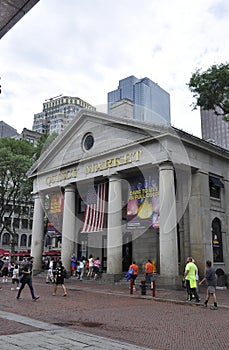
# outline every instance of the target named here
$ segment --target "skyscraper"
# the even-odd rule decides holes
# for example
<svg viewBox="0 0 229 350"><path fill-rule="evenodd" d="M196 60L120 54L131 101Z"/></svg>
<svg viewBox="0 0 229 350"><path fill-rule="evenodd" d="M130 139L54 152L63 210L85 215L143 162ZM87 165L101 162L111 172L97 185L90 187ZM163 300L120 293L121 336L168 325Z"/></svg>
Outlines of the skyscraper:
<svg viewBox="0 0 229 350"><path fill-rule="evenodd" d="M75 118L79 111L84 108L95 111L97 109L78 97L63 96L61 95L46 100L43 104L43 111L34 115L33 130L40 133L44 134L45 133L50 134L55 133L60 134L72 119Z"/></svg>
<svg viewBox="0 0 229 350"><path fill-rule="evenodd" d="M202 138L207 141L211 142L223 148L228 149L229 149L229 122L225 121L222 117L217 115L211 110L202 110L201 108L201 126Z"/></svg>
<svg viewBox="0 0 229 350"><path fill-rule="evenodd" d="M111 107L114 103L125 99L130 100L133 104L133 119L145 121L162 124L170 124L171 119L170 116L170 97L168 93L147 77L139 79L132 75L119 81L119 85L117 89L108 93L108 113L110 113Z"/></svg>
<svg viewBox="0 0 229 350"><path fill-rule="evenodd" d="M3 121L0 121L0 138L10 137L19 135L16 129L15 129Z"/></svg>

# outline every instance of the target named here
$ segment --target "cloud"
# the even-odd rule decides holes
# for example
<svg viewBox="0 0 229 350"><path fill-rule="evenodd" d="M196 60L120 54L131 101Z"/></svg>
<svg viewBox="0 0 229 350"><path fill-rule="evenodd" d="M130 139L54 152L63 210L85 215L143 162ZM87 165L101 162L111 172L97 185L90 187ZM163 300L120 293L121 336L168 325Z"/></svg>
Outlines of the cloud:
<svg viewBox="0 0 229 350"><path fill-rule="evenodd" d="M212 0L194 0L190 3L180 0L164 0L159 2L155 0L121 0L86 0L82 1L68 0L47 0L40 2L6 35L2 38L0 48L0 62L2 81L2 94L0 98L0 110L1 120L7 118L12 121L11 125L19 129L23 126L31 128L34 114L41 111L44 99L63 93L79 97L92 104L103 105L107 102L107 92L117 88L119 80L130 75L138 77L148 77L157 83L171 95L172 124L196 134L200 135L200 122L190 123L193 117L197 121L197 112L191 112L192 97L186 85L196 68L206 68L215 63L220 63L228 59L229 41L228 24L228 0L216 2ZM19 114L21 120L17 122Z"/></svg>

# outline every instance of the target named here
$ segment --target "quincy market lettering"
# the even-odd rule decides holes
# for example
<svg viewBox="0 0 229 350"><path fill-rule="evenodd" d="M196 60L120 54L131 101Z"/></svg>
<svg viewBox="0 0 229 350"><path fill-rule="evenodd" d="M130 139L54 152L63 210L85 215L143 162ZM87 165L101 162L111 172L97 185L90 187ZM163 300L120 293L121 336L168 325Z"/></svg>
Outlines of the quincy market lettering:
<svg viewBox="0 0 229 350"><path fill-rule="evenodd" d="M119 157L115 157L110 159L107 159L102 162L94 163L90 165L86 166L86 174L96 173L100 171L107 170L107 169L125 165L131 163L140 161L140 157L143 152L142 150L138 150L134 152L127 153ZM77 168L73 168L65 171L64 172L60 172L54 175L46 177L46 183L49 187L50 186L57 183L74 178L77 178Z"/></svg>
<svg viewBox="0 0 229 350"><path fill-rule="evenodd" d="M52 176L47 177L46 179L46 183L49 187L50 186L53 184L73 178L77 178L77 169L75 168L73 169L67 170L63 172L61 172Z"/></svg>
<svg viewBox="0 0 229 350"><path fill-rule="evenodd" d="M101 171L106 170L110 168L114 168L120 166L127 165L125 164L136 162L140 160L140 155L142 154L142 150L138 150L138 151L128 153L123 155L123 156L111 158L112 159L107 159L102 162L94 163L88 166L86 166L86 174L95 173Z"/></svg>

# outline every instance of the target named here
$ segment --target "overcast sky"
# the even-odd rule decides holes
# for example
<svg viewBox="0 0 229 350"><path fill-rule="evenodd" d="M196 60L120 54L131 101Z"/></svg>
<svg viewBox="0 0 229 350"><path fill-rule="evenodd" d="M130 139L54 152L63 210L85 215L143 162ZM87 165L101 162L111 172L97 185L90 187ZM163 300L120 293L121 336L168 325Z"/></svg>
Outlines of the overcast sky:
<svg viewBox="0 0 229 350"><path fill-rule="evenodd" d="M2 90L0 97L0 118L21 132L24 127L32 129L34 113L41 112L44 100L61 94L79 97L103 111L107 100L107 93L117 88L120 79L133 75L139 78L147 77L155 82L170 94L172 125L197 136L201 136L199 110L193 111L190 105L194 101L187 85L192 73L198 68L205 70L214 64L227 63L229 55L229 0L195 0L189 1L177 0L41 0L38 4L15 25L0 41L0 71Z"/></svg>

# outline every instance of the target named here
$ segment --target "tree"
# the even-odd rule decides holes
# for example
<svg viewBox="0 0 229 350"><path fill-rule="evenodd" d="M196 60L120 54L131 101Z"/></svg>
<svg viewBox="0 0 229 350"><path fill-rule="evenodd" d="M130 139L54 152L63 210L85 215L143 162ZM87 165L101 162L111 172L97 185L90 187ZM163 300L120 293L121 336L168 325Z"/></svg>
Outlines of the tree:
<svg viewBox="0 0 229 350"><path fill-rule="evenodd" d="M193 104L194 110L198 106L206 110L213 110L216 115L222 116L225 120L229 120L229 63L224 64L213 65L205 71L201 73L201 69L199 69L194 73L192 75L190 80L188 84L190 90L193 94L193 97L197 100Z"/></svg>
<svg viewBox="0 0 229 350"><path fill-rule="evenodd" d="M11 235L11 247L13 253L15 239L17 232L16 223L15 225L16 220L11 224L13 213L17 213L17 219L20 219L23 206L27 205L32 202L31 194L32 190L32 182L26 175L28 170L34 161L34 155L35 151L33 146L28 142L24 140L17 140L9 138L2 138L0 141L0 233L1 235L4 229Z"/></svg>

